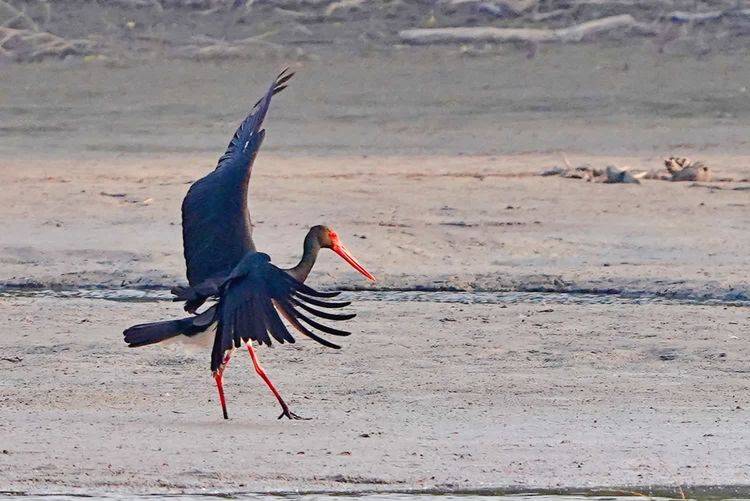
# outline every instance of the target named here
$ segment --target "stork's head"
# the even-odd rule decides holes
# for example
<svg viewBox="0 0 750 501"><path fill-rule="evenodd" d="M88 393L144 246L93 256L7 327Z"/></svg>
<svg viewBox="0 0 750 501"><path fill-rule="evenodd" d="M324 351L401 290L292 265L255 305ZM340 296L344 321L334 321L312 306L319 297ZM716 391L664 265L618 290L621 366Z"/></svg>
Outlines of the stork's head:
<svg viewBox="0 0 750 501"><path fill-rule="evenodd" d="M375 277L360 264L357 260L341 242L337 233L332 229L326 226L320 225L312 227L309 234L316 238L318 243L321 248L327 248L332 250L340 256L355 269L370 280L374 281Z"/></svg>

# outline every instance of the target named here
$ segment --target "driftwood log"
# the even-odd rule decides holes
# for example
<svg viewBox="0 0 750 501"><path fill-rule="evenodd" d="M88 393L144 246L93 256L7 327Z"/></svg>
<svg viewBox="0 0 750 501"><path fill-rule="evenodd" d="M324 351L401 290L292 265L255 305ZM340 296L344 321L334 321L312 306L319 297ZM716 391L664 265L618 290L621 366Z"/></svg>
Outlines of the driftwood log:
<svg viewBox="0 0 750 501"><path fill-rule="evenodd" d="M416 45L442 43L476 43L489 42L493 43L516 42L546 43L551 42L580 42L598 34L619 29L629 29L642 27L630 14L623 14L599 19L582 23L559 29L529 28L468 27L411 29L402 31L398 34L403 42Z"/></svg>
<svg viewBox="0 0 750 501"><path fill-rule="evenodd" d="M689 23L698 24L715 21L718 21L724 18L750 18L750 9L729 9L729 10L701 12L691 12L675 11L667 15L666 19L674 23Z"/></svg>

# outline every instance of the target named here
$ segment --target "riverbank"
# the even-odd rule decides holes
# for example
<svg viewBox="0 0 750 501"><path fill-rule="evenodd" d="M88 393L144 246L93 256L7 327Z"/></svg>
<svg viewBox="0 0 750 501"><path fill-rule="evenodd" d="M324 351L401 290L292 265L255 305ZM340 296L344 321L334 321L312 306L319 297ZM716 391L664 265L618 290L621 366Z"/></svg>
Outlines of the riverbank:
<svg viewBox="0 0 750 501"><path fill-rule="evenodd" d="M336 353L305 342L259 352L262 362L303 422L276 421L276 404L239 353L226 375L231 421L221 421L205 349L175 346L128 349L120 338L125 326L181 315L179 304L42 295L42 289L159 290L184 280L179 205L190 183L211 170L245 110L285 61L209 65L177 61L116 67L79 61L3 67L0 156L0 318L4 322L0 344L0 491L91 493L258 491L462 490L664 486L677 492L699 485L748 486L747 379L750 357L747 345L750 231L748 182L607 184L539 175L555 165L654 169L672 154L706 162L720 178L749 179L747 64L727 53L701 59L661 55L649 49L542 48L532 60L515 53L477 58L429 50L298 63L291 87L275 99L267 120L268 136L253 173L250 197L257 245L282 267L295 263L307 228L328 223L379 281L369 285L331 253L323 254L310 279L316 287L391 290L395 301L371 301L363 291L352 308L360 315L347 323L353 334ZM573 293L526 301L487 304L407 300L418 289L435 291ZM607 301L580 301L581 292Z"/></svg>

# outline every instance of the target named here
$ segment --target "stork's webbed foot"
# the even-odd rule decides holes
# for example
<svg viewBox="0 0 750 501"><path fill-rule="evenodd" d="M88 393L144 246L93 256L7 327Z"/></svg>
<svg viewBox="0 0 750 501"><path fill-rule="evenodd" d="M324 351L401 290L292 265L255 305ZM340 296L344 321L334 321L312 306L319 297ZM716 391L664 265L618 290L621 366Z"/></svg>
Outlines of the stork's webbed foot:
<svg viewBox="0 0 750 501"><path fill-rule="evenodd" d="M308 418L302 417L292 412L287 408L284 408L282 413L281 413L277 419L281 419L284 417L286 417L291 420L311 420L311 418Z"/></svg>

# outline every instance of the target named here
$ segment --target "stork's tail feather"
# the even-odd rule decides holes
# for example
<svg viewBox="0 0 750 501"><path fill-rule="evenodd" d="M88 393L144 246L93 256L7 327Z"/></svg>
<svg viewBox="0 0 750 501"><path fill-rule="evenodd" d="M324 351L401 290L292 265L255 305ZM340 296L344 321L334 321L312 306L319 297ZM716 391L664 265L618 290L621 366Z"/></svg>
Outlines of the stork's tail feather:
<svg viewBox="0 0 750 501"><path fill-rule="evenodd" d="M124 331L124 341L131 347L136 347L148 345L156 343L181 335L191 336L197 334L206 330L210 326L196 321L197 317L191 317L182 319L163 321L132 326Z"/></svg>

